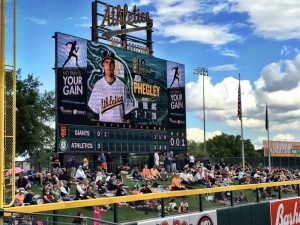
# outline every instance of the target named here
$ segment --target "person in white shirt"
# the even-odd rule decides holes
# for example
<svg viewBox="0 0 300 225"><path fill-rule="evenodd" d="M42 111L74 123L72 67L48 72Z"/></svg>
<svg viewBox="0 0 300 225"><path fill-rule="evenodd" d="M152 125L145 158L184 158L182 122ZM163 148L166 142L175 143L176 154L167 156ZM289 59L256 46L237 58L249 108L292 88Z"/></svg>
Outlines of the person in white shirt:
<svg viewBox="0 0 300 225"><path fill-rule="evenodd" d="M194 156L190 153L189 156L189 167L192 168L194 166L195 160Z"/></svg>
<svg viewBox="0 0 300 225"><path fill-rule="evenodd" d="M157 151L155 151L154 156L154 165L159 166L159 155Z"/></svg>
<svg viewBox="0 0 300 225"><path fill-rule="evenodd" d="M75 178L78 179L86 179L87 178L85 173L81 165L80 165L78 169L76 171Z"/></svg>

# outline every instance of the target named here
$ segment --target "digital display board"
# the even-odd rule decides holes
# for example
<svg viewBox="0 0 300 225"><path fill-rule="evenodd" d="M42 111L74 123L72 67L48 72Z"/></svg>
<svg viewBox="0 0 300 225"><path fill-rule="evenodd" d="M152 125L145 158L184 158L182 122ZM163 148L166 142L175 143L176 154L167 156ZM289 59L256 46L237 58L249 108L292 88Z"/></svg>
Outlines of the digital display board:
<svg viewBox="0 0 300 225"><path fill-rule="evenodd" d="M55 33L56 47L56 59L55 63L56 73L56 117L57 127L56 132L57 148L58 152L95 152L103 151L135 153L150 153L155 150L180 152L186 149L185 78L185 69L184 65L116 47L102 43L90 41L61 33Z"/></svg>

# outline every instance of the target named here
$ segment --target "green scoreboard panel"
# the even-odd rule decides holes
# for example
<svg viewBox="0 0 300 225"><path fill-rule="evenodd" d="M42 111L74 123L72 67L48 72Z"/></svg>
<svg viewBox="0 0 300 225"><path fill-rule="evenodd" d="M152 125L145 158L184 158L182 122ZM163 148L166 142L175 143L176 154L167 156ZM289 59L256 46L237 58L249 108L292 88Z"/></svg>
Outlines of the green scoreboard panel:
<svg viewBox="0 0 300 225"><path fill-rule="evenodd" d="M93 153L109 150L118 153L150 153L156 150L161 151L171 151L180 152L186 150L186 123L185 100L185 72L184 65L100 43L93 42L76 37L56 32L55 36L56 44L56 60L55 64L56 72L56 132L57 152L64 152Z"/></svg>

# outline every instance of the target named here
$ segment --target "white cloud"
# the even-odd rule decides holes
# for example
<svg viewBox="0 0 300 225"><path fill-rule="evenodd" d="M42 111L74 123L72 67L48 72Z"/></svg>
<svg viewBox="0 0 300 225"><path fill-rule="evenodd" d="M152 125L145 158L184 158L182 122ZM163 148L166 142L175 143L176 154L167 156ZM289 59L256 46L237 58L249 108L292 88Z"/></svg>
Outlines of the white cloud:
<svg viewBox="0 0 300 225"><path fill-rule="evenodd" d="M214 85L211 82L211 77L205 77L205 106L207 114L206 116L208 120L215 120L228 125L234 127L238 126L237 117L238 80L232 77L227 77L221 82ZM203 88L203 78L199 76L197 83L191 82L186 84L186 101L187 111L194 112L202 112L203 102L202 100L203 98L202 92ZM257 111L257 102L255 97L255 93L249 81L245 80L241 80L242 97L242 101L248 103L242 105L243 113L245 117L252 116L253 111ZM255 125L250 122L245 122L245 127L251 127ZM198 113L200 114L195 114L195 116L202 118L202 113Z"/></svg>
<svg viewBox="0 0 300 225"><path fill-rule="evenodd" d="M175 43L182 41L194 41L215 46L223 45L229 42L238 40L239 38L238 36L229 32L229 28L227 26L211 25L205 25L190 23L183 23L179 24L175 24L164 26L160 28L163 32L163 35L167 37L175 37L171 42Z"/></svg>
<svg viewBox="0 0 300 225"><path fill-rule="evenodd" d="M29 17L25 17L24 19L29 21L37 25L45 25L49 22L47 20L39 18Z"/></svg>
<svg viewBox="0 0 300 225"><path fill-rule="evenodd" d="M269 126L271 134L276 135L274 138L279 138L288 140L294 138L293 133L300 131L300 79L300 54L293 60L288 60L270 63L263 68L259 79L252 84L247 80L241 80L242 103L243 123L244 130L250 133L255 132L265 132L265 104L268 103ZM232 77L228 77L216 84L212 84L211 76L205 78L205 101L206 117L207 121L214 121L229 127L235 129L240 127L240 122L237 118L238 79ZM194 116L202 120L203 115L202 111L203 105L202 97L203 89L203 77L199 77L197 82L190 82L186 84L186 101L187 111L194 113ZM261 140L254 140L257 149L262 144ZM284 71L280 66L278 65L285 64Z"/></svg>
<svg viewBox="0 0 300 225"><path fill-rule="evenodd" d="M237 67L237 65L233 64L224 64L226 65L221 65L208 68L210 69L208 70L215 71L230 71L239 69Z"/></svg>
<svg viewBox="0 0 300 225"><path fill-rule="evenodd" d="M187 128L187 139L190 140L194 140L196 142L204 143L204 131L198 128ZM207 130L205 134L206 138L206 142L209 139L222 134L222 132L218 130L211 132L207 132Z"/></svg>
<svg viewBox="0 0 300 225"><path fill-rule="evenodd" d="M203 1L193 0L186 1L178 0L160 0L152 2L156 12L151 12L153 16L154 22L155 35L161 35L165 37L170 37L172 43L183 41L193 41L214 46L224 45L230 42L236 41L240 41L242 38L235 34L230 31L231 25L221 24L223 25L213 24L203 22L203 16L207 10L207 5Z"/></svg>
<svg viewBox="0 0 300 225"><path fill-rule="evenodd" d="M239 56L236 52L236 51L226 48L222 50L221 49L221 54L225 56L231 56L229 57L239 58Z"/></svg>
<svg viewBox="0 0 300 225"><path fill-rule="evenodd" d="M288 91L298 86L300 79L299 73L300 71L300 55L297 55L295 59L293 60L287 60L278 62L274 62L264 67L261 73L261 77L255 82L256 88L261 91L269 92L280 91Z"/></svg>
<svg viewBox="0 0 300 225"><path fill-rule="evenodd" d="M266 39L285 40L296 38L296 39L300 39L300 1L294 0L256 0L254 3L253 0L229 0L232 4L231 10L234 12L239 12L241 13L246 12L249 16L249 21L253 26L255 34Z"/></svg>
<svg viewBox="0 0 300 225"><path fill-rule="evenodd" d="M291 47L287 45L283 45L281 50L280 53L282 55L289 55L287 54L291 53L291 49L290 51Z"/></svg>
<svg viewBox="0 0 300 225"><path fill-rule="evenodd" d="M295 136L290 134L279 134L275 136L274 136L272 140L275 141L295 141Z"/></svg>

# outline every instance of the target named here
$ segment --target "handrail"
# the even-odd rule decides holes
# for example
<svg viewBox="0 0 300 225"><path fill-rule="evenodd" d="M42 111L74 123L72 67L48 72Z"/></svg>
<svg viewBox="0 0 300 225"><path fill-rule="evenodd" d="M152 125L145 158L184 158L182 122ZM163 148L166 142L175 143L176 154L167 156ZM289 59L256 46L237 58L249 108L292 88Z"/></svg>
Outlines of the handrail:
<svg viewBox="0 0 300 225"><path fill-rule="evenodd" d="M147 194L131 195L114 197L109 197L93 199L83 200L69 201L54 203L35 205L24 206L9 208L4 208L4 212L8 211L13 212L40 212L53 210L57 210L69 208L78 208L97 205L109 204L113 204L121 202L128 202L144 200L176 197L193 195L197 195L208 194L218 192L235 191L242 190L263 188L270 187L292 185L300 185L300 180L292 180L294 181L275 182L261 183L257 184L237 185L233 185L224 187L206 188L200 189L186 190L166 192L153 193Z"/></svg>

